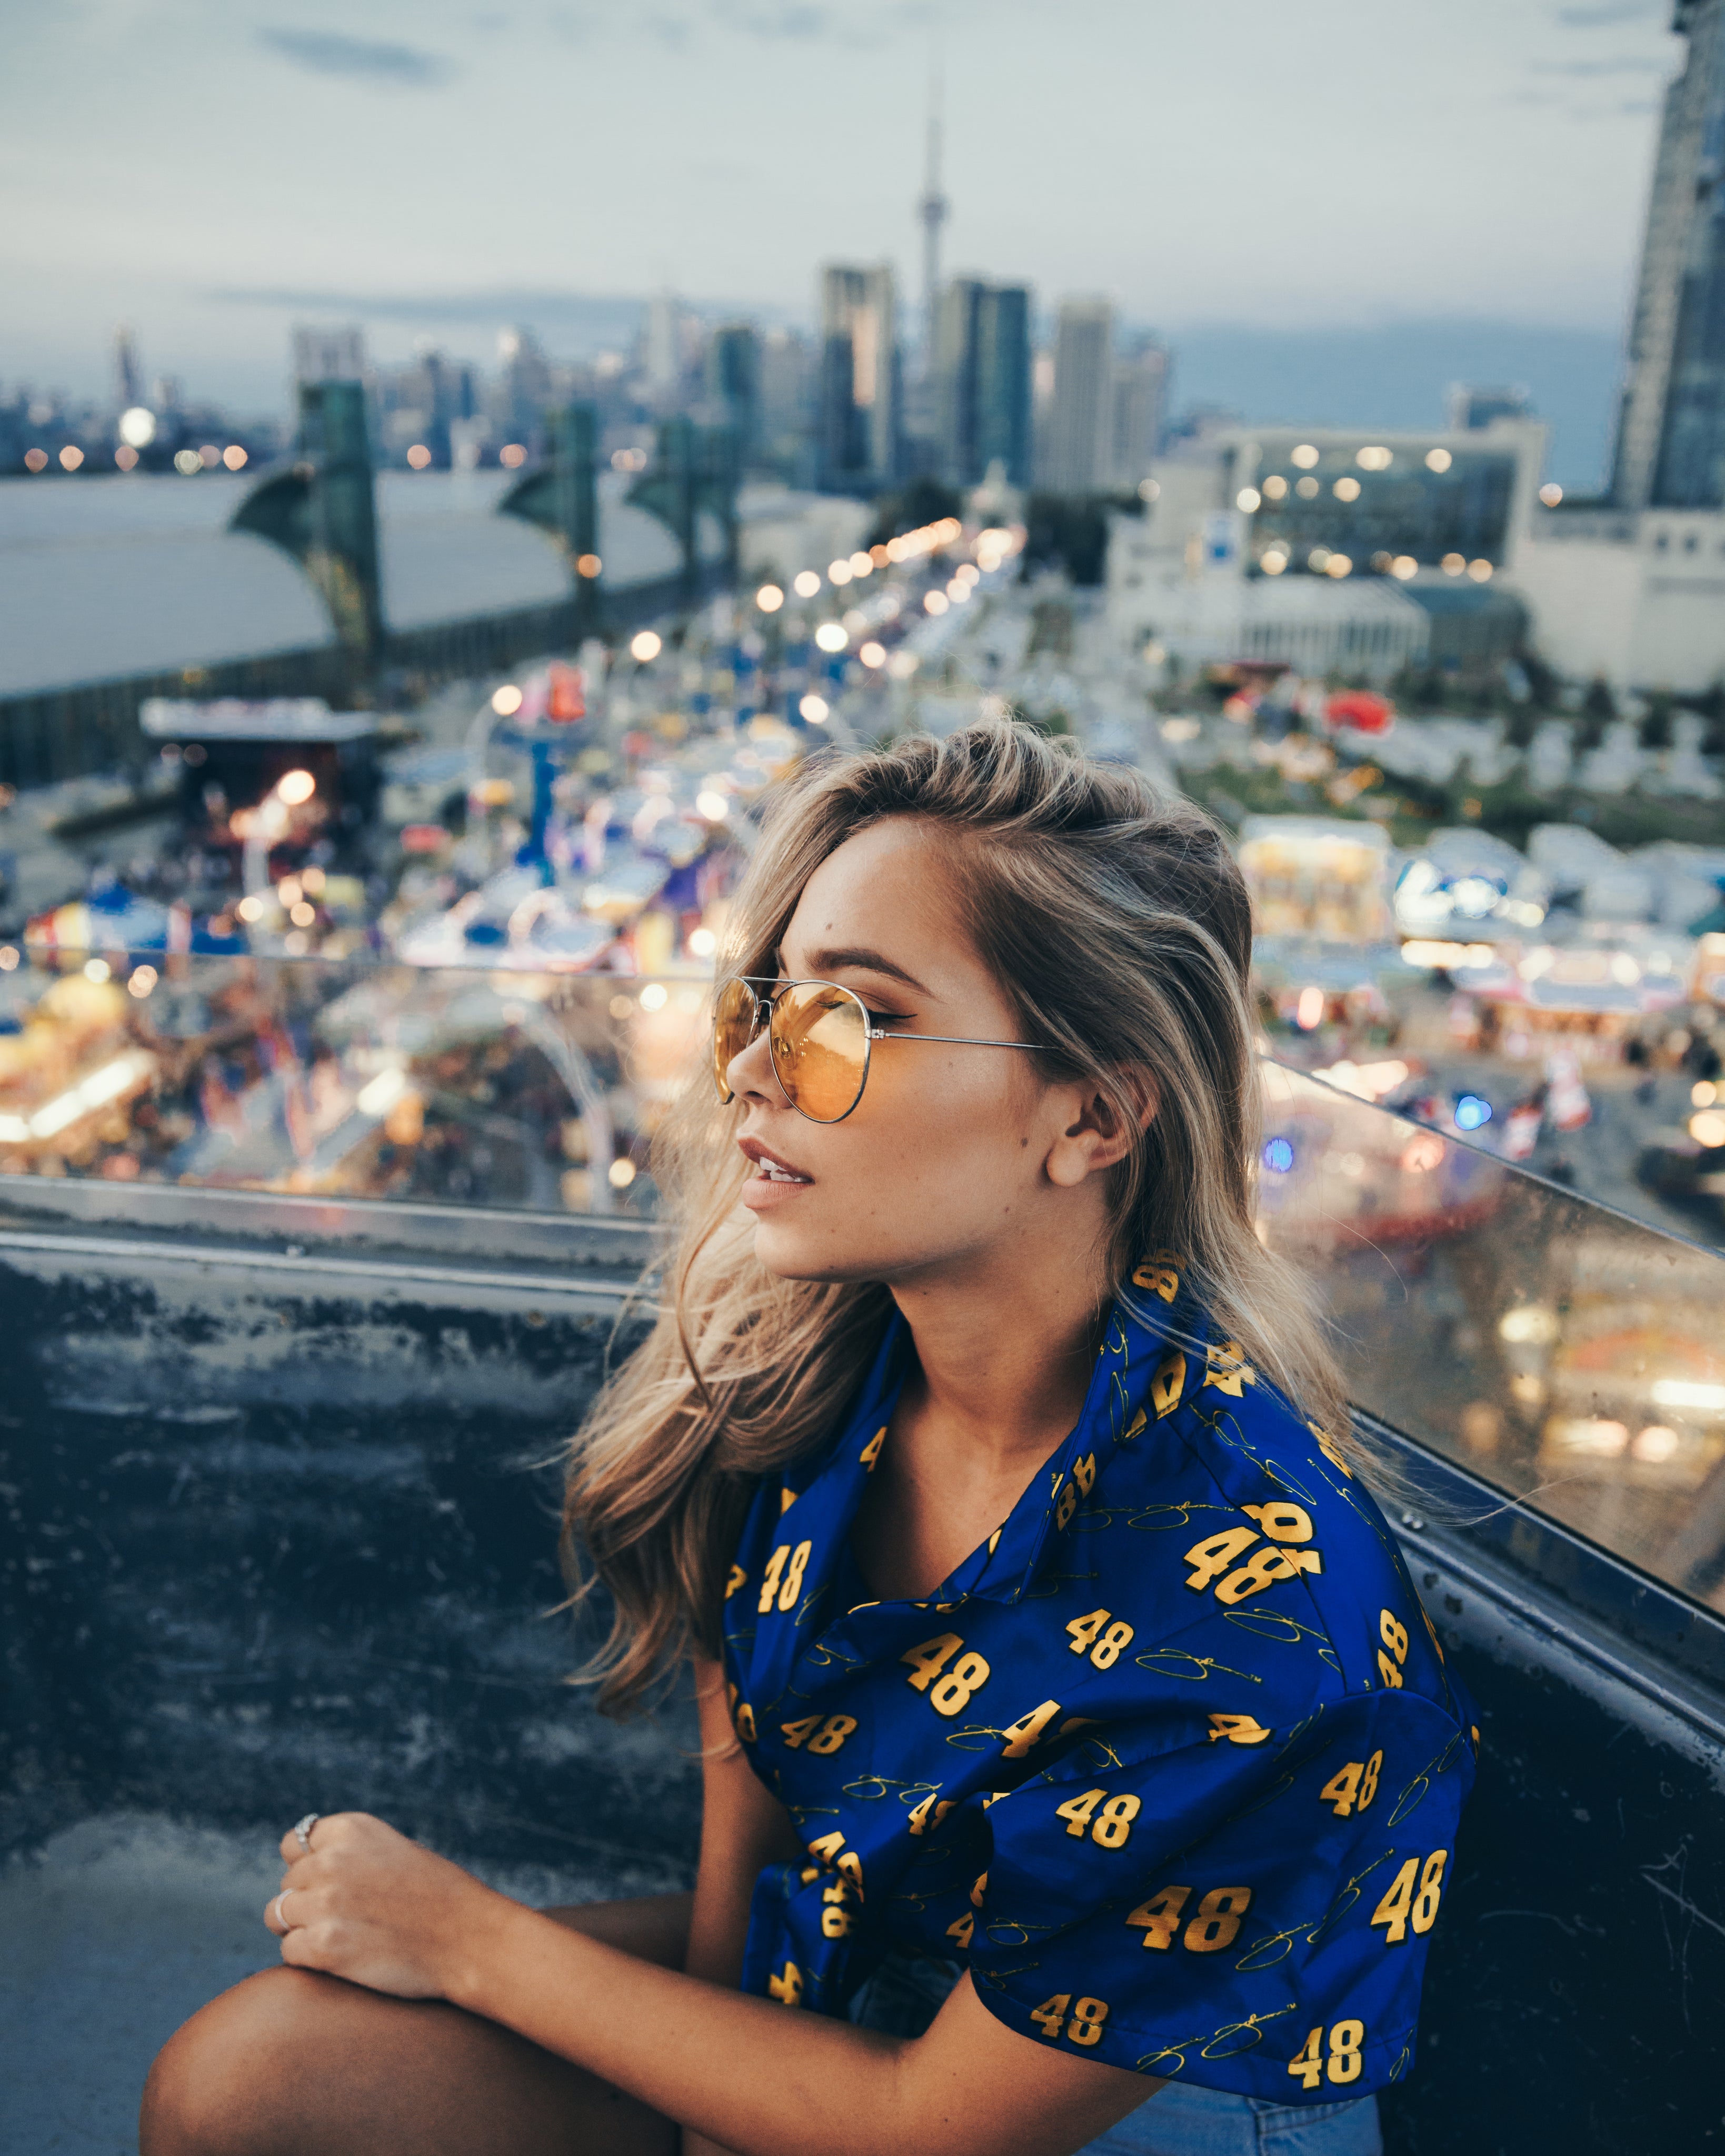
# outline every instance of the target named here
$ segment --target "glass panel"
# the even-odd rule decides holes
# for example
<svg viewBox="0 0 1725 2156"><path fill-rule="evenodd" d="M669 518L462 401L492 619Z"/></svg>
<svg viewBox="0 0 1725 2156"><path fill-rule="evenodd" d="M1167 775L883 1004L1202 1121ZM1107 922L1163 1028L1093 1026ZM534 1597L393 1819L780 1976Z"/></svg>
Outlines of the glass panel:
<svg viewBox="0 0 1725 2156"><path fill-rule="evenodd" d="M1279 814L1244 819L1239 850L1259 922L1253 968L1264 1053L1681 1237L1725 1246L1725 934L1579 917L1567 908L1546 908L1552 886L1515 849L1476 829L1439 831L1424 851L1399 857L1373 824ZM1662 902L1698 915L1711 891L1701 873L1661 868ZM1295 737L1315 781L1337 769L1328 746ZM1630 856L1622 877L1645 891L1655 872ZM1486 735L1485 722L1444 720L1432 725Z"/></svg>
<svg viewBox="0 0 1725 2156"><path fill-rule="evenodd" d="M707 1050L707 982L192 955L126 960L111 956L54 969L24 963L0 975L0 1176L69 1177L649 1217L654 1207L647 1146L667 1102Z"/></svg>
<svg viewBox="0 0 1725 2156"><path fill-rule="evenodd" d="M1363 1408L1667 1582L1725 1610L1725 1260L1526 1175L1507 1163L1297 1072L1270 1065L1260 1185L1260 1234L1317 1280L1334 1319L1351 1396Z"/></svg>
<svg viewBox="0 0 1725 2156"><path fill-rule="evenodd" d="M23 964L0 975L0 1180L22 1176L382 1199L646 1220L656 1199L646 1160L652 1132L681 1082L708 1083L707 982L198 955L80 963L62 954L59 970ZM1666 1581L1725 1610L1725 1259L1522 1173L1506 1161L1307 1075L1266 1063L1269 1095L1260 1179L1260 1232L1315 1277L1335 1318L1352 1396L1364 1409Z"/></svg>

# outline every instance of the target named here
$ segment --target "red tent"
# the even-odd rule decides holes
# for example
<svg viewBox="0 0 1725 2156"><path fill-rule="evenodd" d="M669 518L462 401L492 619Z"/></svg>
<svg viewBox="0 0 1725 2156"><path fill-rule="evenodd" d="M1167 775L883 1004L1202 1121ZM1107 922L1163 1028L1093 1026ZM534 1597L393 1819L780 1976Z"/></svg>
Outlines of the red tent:
<svg viewBox="0 0 1725 2156"><path fill-rule="evenodd" d="M1395 716L1394 707L1385 697L1365 690L1346 690L1329 696L1325 706L1325 720L1330 726L1347 726L1368 734L1387 734Z"/></svg>

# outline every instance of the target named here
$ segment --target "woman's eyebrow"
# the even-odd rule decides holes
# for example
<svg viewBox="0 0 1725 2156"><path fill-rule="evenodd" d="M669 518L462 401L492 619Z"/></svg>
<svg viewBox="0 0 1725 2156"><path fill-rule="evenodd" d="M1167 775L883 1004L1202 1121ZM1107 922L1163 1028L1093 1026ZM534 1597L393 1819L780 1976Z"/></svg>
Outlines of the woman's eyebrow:
<svg viewBox="0 0 1725 2156"><path fill-rule="evenodd" d="M927 994L927 987L906 970L878 952L859 947L817 951L810 954L809 962L816 975L823 977L845 969L870 971L899 981L920 993Z"/></svg>

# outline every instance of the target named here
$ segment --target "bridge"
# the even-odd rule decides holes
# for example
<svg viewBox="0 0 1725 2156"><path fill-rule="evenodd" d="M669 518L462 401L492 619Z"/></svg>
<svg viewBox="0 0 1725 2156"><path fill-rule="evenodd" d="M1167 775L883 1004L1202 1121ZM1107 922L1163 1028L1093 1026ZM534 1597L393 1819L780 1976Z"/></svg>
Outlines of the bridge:
<svg viewBox="0 0 1725 2156"><path fill-rule="evenodd" d="M33 786L145 762L136 715L149 697L320 696L339 706L411 697L442 680L482 675L683 607L733 579L737 560L737 477L725 430L697 429L681 418L662 423L654 457L639 473L598 468L592 408L578 404L547 414L547 454L522 473L374 471L360 383L304 383L298 443L291 456L258 478L121 475L92 480L0 479L0 578L8 628L0 654L0 784Z"/></svg>

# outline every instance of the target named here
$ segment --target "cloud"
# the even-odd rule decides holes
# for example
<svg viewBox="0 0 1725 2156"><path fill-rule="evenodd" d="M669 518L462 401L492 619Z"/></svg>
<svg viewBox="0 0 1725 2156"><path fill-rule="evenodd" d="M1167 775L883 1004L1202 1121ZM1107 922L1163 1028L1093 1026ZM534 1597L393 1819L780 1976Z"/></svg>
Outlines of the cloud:
<svg viewBox="0 0 1725 2156"><path fill-rule="evenodd" d="M776 39L805 39L825 35L829 28L827 11L821 6L802 4L788 3L754 8L735 18L741 26L759 38Z"/></svg>
<svg viewBox="0 0 1725 2156"><path fill-rule="evenodd" d="M1668 71L1664 60L1651 56L1624 56L1609 59L1532 62L1530 71L1536 74L1576 78L1594 78L1620 74L1642 74L1661 75Z"/></svg>
<svg viewBox="0 0 1725 2156"><path fill-rule="evenodd" d="M331 287L208 287L201 296L219 302L409 321L433 319L513 321L531 318L536 312L574 309L638 309L644 303L639 296L626 295L589 295L541 288L511 287L461 287L405 294L381 294Z"/></svg>
<svg viewBox="0 0 1725 2156"><path fill-rule="evenodd" d="M896 31L923 26L935 17L932 0L900 0L899 5L875 8L865 23L823 0L754 0L741 7L733 0L663 0L653 6L603 11L581 0L564 0L545 18L552 33L565 42L580 42L599 32L648 40L673 50L696 48L710 51L738 38L788 45L827 43L841 47L874 46Z"/></svg>
<svg viewBox="0 0 1725 2156"><path fill-rule="evenodd" d="M431 88L451 80L456 71L452 63L440 55L402 44L360 39L331 32L267 28L259 31L259 41L285 59L309 72L397 87Z"/></svg>
<svg viewBox="0 0 1725 2156"><path fill-rule="evenodd" d="M580 42L601 28L650 41L673 51L681 51L699 41L705 46L737 35L774 42L804 42L829 38L841 43L853 42L848 26L833 20L833 10L818 0L755 0L755 4L738 8L730 0L665 0L663 4L610 13L590 6L563 4L553 9L547 20L554 33L567 42Z"/></svg>
<svg viewBox="0 0 1725 2156"><path fill-rule="evenodd" d="M636 15L634 18L634 27L643 30L657 42L670 49L680 50L688 44L691 34L691 26L686 19L665 12L659 12L647 16Z"/></svg>
<svg viewBox="0 0 1725 2156"><path fill-rule="evenodd" d="M1667 0L1595 0L1595 4L1563 6L1557 10L1557 22L1566 28L1592 28L1606 27L1622 23L1662 19L1668 11Z"/></svg>
<svg viewBox="0 0 1725 2156"><path fill-rule="evenodd" d="M1660 112L1662 101L1657 97L1633 96L1601 100L1598 98L1583 100L1559 91L1525 88L1504 94L1502 101L1515 107L1544 109L1575 121L1592 121L1624 117L1642 118Z"/></svg>

